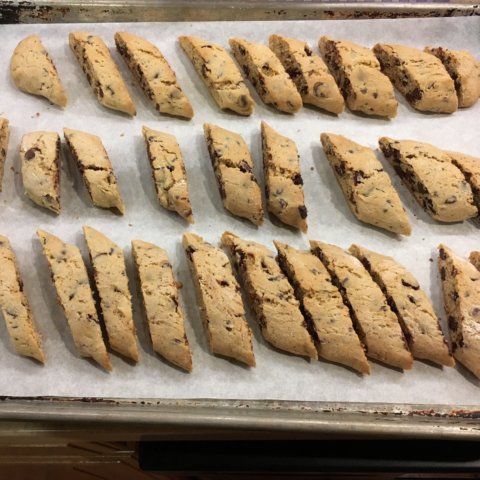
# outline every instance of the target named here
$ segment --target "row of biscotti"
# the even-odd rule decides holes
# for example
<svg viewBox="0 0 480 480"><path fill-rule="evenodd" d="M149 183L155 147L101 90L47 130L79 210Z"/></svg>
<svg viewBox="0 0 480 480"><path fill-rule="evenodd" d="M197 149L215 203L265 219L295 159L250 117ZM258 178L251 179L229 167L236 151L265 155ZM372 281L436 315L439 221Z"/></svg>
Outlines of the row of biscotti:
<svg viewBox="0 0 480 480"><path fill-rule="evenodd" d="M210 124L205 124L205 137L224 205L232 214L248 219L258 226L263 222L264 215L261 191L253 172L253 162L247 145L240 135ZM304 202L304 197L298 152L294 142L278 133L263 122L262 133L268 209L282 221L305 231L307 212ZM60 139L57 133L41 131L27 134L23 136L20 148L22 178L26 195L37 204L58 214L60 210ZM184 162L177 140L171 135L143 126L143 132L158 198L163 207L177 213L192 224L193 218ZM69 149L82 174L86 187L95 206L114 209L120 213L124 213L124 205L109 157L99 137L88 133L64 128L64 135ZM0 118L0 169L3 169L8 139L8 120Z"/></svg>
<svg viewBox="0 0 480 480"><path fill-rule="evenodd" d="M444 151L425 143L407 140L398 141L383 136L378 142L383 152L422 207L435 219L442 222L458 222L476 216L480 207L480 159L456 152ZM359 220L398 234L410 235L411 227L403 205L390 179L372 150L339 135L323 132L321 139L324 150L351 210ZM233 214L260 226L264 217L262 195L253 170L253 161L246 143L240 135L211 124L204 124L204 133L224 206ZM303 231L307 231L307 218L299 156L295 143L261 122L264 174L268 210L284 223ZM158 198L163 207L176 212L192 224L193 220L185 167L180 149L174 136L143 127L143 131ZM59 174L59 136L53 132L34 132L23 136L20 152L22 163L22 177L26 193L36 204L60 213ZM104 208L113 208L123 214L124 208L111 163L99 137L83 132L65 129L64 134L71 153L79 167L94 205ZM0 183L8 138L8 122L0 117Z"/></svg>
<svg viewBox="0 0 480 480"><path fill-rule="evenodd" d="M111 363L102 332L86 268L80 250L74 245L65 243L52 234L39 230L38 235L49 266L59 302L64 312L75 344L81 356L92 358L107 370L111 370ZM183 314L178 302L178 287L165 251L151 244L134 239L132 246L154 350L173 363L187 370L191 370L192 363L189 345L185 334ZM101 311L110 347L115 351L136 362L139 358L136 332L133 320L131 299L123 251L103 234L90 227L84 226L84 232L93 269L96 288L99 294ZM41 362L46 361L42 345L23 287L13 251L7 238L0 236L0 258L2 262L0 273L0 306L6 321L8 330L18 353L34 358Z"/></svg>
<svg viewBox="0 0 480 480"><path fill-rule="evenodd" d="M478 100L480 93L480 65L468 52L426 47L424 51L405 46L390 44L378 44L371 50L351 42L322 37L318 44L326 62L313 53L305 42L272 34L269 39L269 47L233 37L229 42L236 60L265 103L283 112L296 113L305 102L336 114L343 112L345 101L351 110L366 114L390 118L395 116L398 104L393 89L393 84L413 107L420 111L452 113L459 107L470 107ZM115 39L117 49L145 93L159 112L189 118L194 114L192 106L180 87L174 72L157 47L143 38L124 32L116 32ZM180 43L219 106L243 115L249 115L253 112L254 102L238 68L226 51L220 46L197 37L181 36ZM108 48L101 38L84 32L74 32L69 35L69 43L84 71L100 103L106 107L132 115L136 114L135 106ZM30 36L20 42L14 52L11 63L11 75L16 86L26 92L43 96L61 106L66 106L67 97L54 65L38 36Z"/></svg>
<svg viewBox="0 0 480 480"><path fill-rule="evenodd" d="M273 347L290 353L315 359L320 357L366 374L370 372L367 357L400 369L412 369L413 358L431 361L440 365L453 366L454 362L431 302L414 277L394 259L353 244L347 252L339 247L318 241L311 241L311 251L299 250L276 241L277 257L265 246L225 231L221 243L228 250L264 337ZM251 331L247 323L239 285L226 252L190 232L183 235L183 243L197 293L197 297L211 352L251 366L255 365ZM176 365L191 371L192 359L178 297L178 287L165 251L150 243L134 240L132 248L154 350ZM107 348L103 340L85 266L78 248L40 230L38 234L51 270L53 282L80 354L94 359L107 370L111 369ZM123 251L101 233L89 227L84 227L102 313L111 348L133 360L139 359ZM480 292L475 282L480 281L480 272L471 264L458 257L445 246L440 245L439 266L454 356L480 379ZM4 267L0 272L0 305L17 352L44 361L43 351L22 286L14 255L6 237L0 237L0 253ZM472 252L471 261L479 268L480 252Z"/></svg>
<svg viewBox="0 0 480 480"><path fill-rule="evenodd" d="M409 140L396 140L383 136L379 141L380 149L418 202L431 217L438 221L450 223L463 221L478 215L480 207L480 159L462 153L442 150L427 143ZM344 194L346 200L351 210L359 220L398 234L410 235L411 228L402 203L388 175L372 149L363 146L343 136L323 132L321 139L324 151Z"/></svg>
<svg viewBox="0 0 480 480"><path fill-rule="evenodd" d="M59 214L61 206L60 197L60 136L55 132L38 131L26 134L21 138L20 153L22 179L26 195L36 204ZM111 209L123 215L125 209L112 165L101 139L96 135L72 129L64 128L64 135L69 151L80 171L92 202L97 207ZM159 200L164 207L177 212L189 221L193 221L183 160L178 144L173 136L144 127L143 130ZM0 192L2 188L2 180L9 135L9 124L6 119L0 118Z"/></svg>

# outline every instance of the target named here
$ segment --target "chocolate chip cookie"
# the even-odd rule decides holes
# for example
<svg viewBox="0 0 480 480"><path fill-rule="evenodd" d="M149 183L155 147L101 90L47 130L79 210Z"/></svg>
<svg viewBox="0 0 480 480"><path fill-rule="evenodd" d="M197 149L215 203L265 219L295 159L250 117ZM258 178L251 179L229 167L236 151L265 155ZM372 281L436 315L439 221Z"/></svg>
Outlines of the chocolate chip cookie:
<svg viewBox="0 0 480 480"><path fill-rule="evenodd" d="M262 120L261 127L265 181L265 190L268 210L286 224L307 232L307 209L305 205L303 186L303 181L300 169L300 161L298 151L294 141L281 135L264 122Z"/></svg>
<svg viewBox="0 0 480 480"><path fill-rule="evenodd" d="M324 132L321 136L321 141L327 158L341 187L348 205L353 214L361 221L398 234L410 235L411 229L409 221L398 194L394 188L388 175L372 150L362 146L342 136Z"/></svg>
<svg viewBox="0 0 480 480"><path fill-rule="evenodd" d="M254 102L237 66L226 50L219 45L194 36L181 36L179 39L181 46L193 64L197 72L200 76L214 99L221 109L231 110L241 115L250 116L254 109Z"/></svg>
<svg viewBox="0 0 480 480"><path fill-rule="evenodd" d="M326 36L322 36L319 41L319 48L343 95L350 110L364 114L390 118L395 117L397 110L398 103L395 97L393 87L389 79L381 72L380 65L372 51L367 48L345 40L335 40Z"/></svg>
<svg viewBox="0 0 480 480"><path fill-rule="evenodd" d="M176 212L190 223L194 222L190 200L185 167L181 151L177 141L175 137L166 133L157 131L144 126L142 130L146 145L148 157L152 170L152 174L154 181L158 199L161 205L168 210Z"/></svg>
<svg viewBox="0 0 480 480"><path fill-rule="evenodd" d="M107 371L112 369L109 356L104 341L86 269L80 251L76 246L64 242L57 237L42 230L38 230L37 234L42 245L44 254L50 269L53 283L56 290L58 300L64 312L76 346L81 357L91 357Z"/></svg>
<svg viewBox="0 0 480 480"><path fill-rule="evenodd" d="M18 267L15 255L7 237L0 236L0 260L1 264L0 273L0 309L5 320L8 332L15 349L18 354L34 358L40 362L45 364L45 357L42 345L41 337L37 329L29 303L23 288L23 284Z"/></svg>
<svg viewBox="0 0 480 480"><path fill-rule="evenodd" d="M137 271L151 338L154 351L175 365L189 372L192 370L192 358L189 343L185 332L183 312L179 304L179 297L178 290L180 285L175 280L172 267L164 250L156 245L139 240L132 240L132 252Z"/></svg>
<svg viewBox="0 0 480 480"><path fill-rule="evenodd" d="M454 82L458 98L458 104L459 108L471 107L476 103L480 96L480 63L469 52L461 50L452 50L440 47L434 48L430 47L426 47L425 52L429 53L440 59L450 76Z"/></svg>
<svg viewBox="0 0 480 480"><path fill-rule="evenodd" d="M349 309L357 331L366 348L367 356L389 365L406 370L411 369L413 365L413 360L395 313L391 309L379 286L373 281L370 275L359 260L337 246L317 241L310 241L312 252L318 256L330 274L333 282L339 289L345 303Z"/></svg>
<svg viewBox="0 0 480 480"><path fill-rule="evenodd" d="M192 233L184 233L183 238L183 244L194 282L204 326L212 353L226 357L232 358L254 368L255 364L252 342L252 334L245 317L245 312L239 286L228 258L222 250L205 241L199 236Z"/></svg>
<svg viewBox="0 0 480 480"><path fill-rule="evenodd" d="M84 226L83 230L88 249L93 270L94 278L100 301L100 305L111 349L137 362L139 356L138 352L136 334L133 320L131 296L128 286L128 279L126 273L125 261L122 249L100 232L88 226Z"/></svg>
<svg viewBox="0 0 480 480"><path fill-rule="evenodd" d="M401 45L389 44L375 44L373 50L379 61L383 71L390 79L397 89L415 109L421 111L443 113L452 113L458 109L458 102L454 82L439 59L430 54L417 49Z"/></svg>
<svg viewBox="0 0 480 480"><path fill-rule="evenodd" d="M278 254L277 260L294 288L296 296L301 303L302 311L316 336L316 344L319 356L333 362L345 365L364 374L370 374L370 367L366 358L364 349L355 330L348 310L337 287L333 285L330 275L320 260L310 252L298 250L280 242L274 241Z"/></svg>
<svg viewBox="0 0 480 480"><path fill-rule="evenodd" d="M386 296L388 303L397 316L410 349L415 358L428 360L441 365L454 366L454 362L440 326L439 320L427 295L422 289L413 275L391 257L380 254L354 244L349 249L350 253L359 259Z"/></svg>
<svg viewBox="0 0 480 480"><path fill-rule="evenodd" d="M58 134L54 132L37 131L26 134L22 137L20 149L21 168L22 178L25 193L33 202L58 214L60 213L60 139Z"/></svg>
<svg viewBox="0 0 480 480"><path fill-rule="evenodd" d="M56 68L51 58L43 45L39 36L35 35L31 35L22 40L14 50L10 65L10 73L13 81L16 87L21 90L28 93L46 98L51 102L62 107L66 107L67 103L67 96L64 88L61 82Z"/></svg>
<svg viewBox="0 0 480 480"><path fill-rule="evenodd" d="M179 85L175 73L158 48L154 45L141 37L125 32L116 32L115 37L116 48L122 56L133 75L140 84L145 94L152 102L158 112L191 119L194 114L191 104Z"/></svg>
<svg viewBox="0 0 480 480"><path fill-rule="evenodd" d="M240 38L230 38L229 43L235 57L247 77L256 89L260 97L266 104L270 105L279 110L288 113L296 113L302 106L302 99L290 77L289 77L280 61L270 49L265 45L253 43Z"/></svg>
<svg viewBox="0 0 480 480"><path fill-rule="evenodd" d="M9 126L9 121L5 118L0 118L0 192L2 191L2 187L4 172L4 167L6 159L10 131Z"/></svg>
<svg viewBox="0 0 480 480"><path fill-rule="evenodd" d="M263 224L263 208L260 188L253 172L253 162L246 143L240 135L211 124L204 124L204 133L208 149L224 206L232 214L249 220L256 225Z"/></svg>
<svg viewBox="0 0 480 480"><path fill-rule="evenodd" d="M125 83L115 63L110 54L108 47L100 37L92 35L86 32L73 32L69 34L69 43L72 50L86 75L88 81L98 99L99 103L110 109L120 111L132 116L136 115L136 110Z"/></svg>
<svg viewBox="0 0 480 480"><path fill-rule="evenodd" d="M279 59L287 72L290 76L295 84L302 98L304 104L309 104L333 113L338 114L344 110L344 100L335 80L331 74L322 58L314 54L307 44L302 41L277 35L271 35L269 38L269 47Z"/></svg>
<svg viewBox="0 0 480 480"><path fill-rule="evenodd" d="M64 128L64 136L70 151L79 169L90 197L94 205L101 208L112 209L123 215L125 211L124 204L119 189L114 171L110 160L101 140L98 136L81 131Z"/></svg>
<svg viewBox="0 0 480 480"><path fill-rule="evenodd" d="M480 378L480 292L479 288L480 282L480 273L472 264L456 255L446 245L440 244L438 264L442 285L445 310L448 317L448 324L452 345L453 356L478 378Z"/></svg>
<svg viewBox="0 0 480 480"><path fill-rule="evenodd" d="M225 232L222 236L222 245L228 249L235 265L255 314L265 340L277 348L293 354L317 359L318 355L313 341L307 327L306 321L301 312L300 305L288 280L276 262L274 254L264 246L256 242L244 240L229 232Z"/></svg>
<svg viewBox="0 0 480 480"><path fill-rule="evenodd" d="M444 222L459 222L475 216L479 213L474 204L472 190L461 171L451 162L449 156L441 150L429 144L410 140L403 140L399 141L382 136L379 140L380 147L386 157L392 164L396 171L410 190L418 202L434 219Z"/></svg>

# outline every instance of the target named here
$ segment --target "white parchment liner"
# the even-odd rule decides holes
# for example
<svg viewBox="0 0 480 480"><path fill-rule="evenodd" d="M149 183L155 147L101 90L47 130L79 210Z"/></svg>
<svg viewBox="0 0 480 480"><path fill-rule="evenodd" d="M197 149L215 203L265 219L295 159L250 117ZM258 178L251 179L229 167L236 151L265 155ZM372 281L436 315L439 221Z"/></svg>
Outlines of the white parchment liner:
<svg viewBox="0 0 480 480"><path fill-rule="evenodd" d="M397 42L419 47L436 44L480 54L480 18L469 18L296 22L247 22L66 25L22 25L0 26L0 115L10 119L12 132L0 202L0 233L8 235L17 253L27 293L44 339L48 364L43 367L14 353L4 325L0 322L0 395L23 396L45 395L180 398L279 399L288 400L478 404L480 388L463 369L441 369L416 361L413 370L405 374L372 362L372 375L364 378L338 366L277 353L264 342L252 317L248 316L255 335L254 346L258 367L249 370L209 354L181 244L181 234L188 229L202 235L208 240L216 243L225 229L270 245L273 238L307 248L307 238L320 239L347 247L353 242L393 256L409 268L433 299L436 310L444 319L435 248L442 241L463 256L480 247L479 229L471 222L441 226L424 213L378 152L406 206L414 230L411 238L400 238L359 223L350 212L320 147L319 134L324 131L339 133L375 149L380 135L428 141L438 146L479 156L480 105L448 115L422 114L411 109L399 95L398 117L390 121L367 118L346 112L337 118L307 107L294 116L281 114L264 106L254 92L257 107L250 119L219 111L176 40L179 34L196 34L228 47L228 37L239 36L266 43L270 34L276 33L307 40L317 53L317 38L325 34L371 46L377 42ZM78 245L87 259L81 228L85 223L98 229L126 249L142 358L136 367L112 354L113 372L109 375L77 355L65 320L57 301L35 231L40 227ZM297 142L301 157L310 229L306 236L274 224L269 218L260 229L233 217L223 209L203 137L202 124L209 121L242 134L250 146L262 186L260 126L261 119ZM41 129L61 132L64 126L100 134L110 155L126 205L124 218L92 207L76 169L65 158L62 169L62 213L58 218L33 205L23 194L19 171L18 146L23 133ZM153 354L130 257L130 241L135 237L166 247L178 278L184 285L181 295L186 314L187 333L193 350L194 370L190 375L175 369ZM115 50L113 36L119 29L142 35L158 46L176 71L180 82L195 108L195 118L190 122L158 115L138 88ZM68 31L81 29L103 36L129 85L139 113L133 120L99 106L68 45ZM189 228L180 218L162 209L157 201L141 134L142 124L176 135L184 154L196 223ZM69 105L64 112L41 99L16 91L7 72L11 53L23 36L38 33L54 60L69 95Z"/></svg>

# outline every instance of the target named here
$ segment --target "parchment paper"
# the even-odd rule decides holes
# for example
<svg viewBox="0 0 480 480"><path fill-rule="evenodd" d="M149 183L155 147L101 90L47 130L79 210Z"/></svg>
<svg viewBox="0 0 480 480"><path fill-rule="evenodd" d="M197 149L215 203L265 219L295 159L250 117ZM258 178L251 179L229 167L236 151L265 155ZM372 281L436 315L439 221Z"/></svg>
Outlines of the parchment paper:
<svg viewBox="0 0 480 480"><path fill-rule="evenodd" d="M479 156L480 104L451 115L422 114L411 109L399 94L399 115L391 121L367 118L347 112L337 117L306 107L294 116L284 115L266 107L251 88L257 104L254 115L245 119L219 110L177 42L179 34L197 34L228 47L228 37L241 36L266 44L269 35L275 32L306 40L318 52L316 42L323 33L371 46L377 42L399 42L422 48L428 44L468 50L480 56L480 18L470 18L296 22L183 23L66 25L16 25L0 27L0 115L10 118L12 131L0 203L0 232L10 238L18 257L27 295L44 338L47 364L43 367L14 353L2 320L0 324L0 395L23 396L50 395L113 397L204 398L464 404L479 404L480 386L465 369L441 369L416 360L413 371L402 373L372 362L372 375L364 378L344 368L321 361L312 362L275 351L264 342L251 314L257 367L250 370L209 354L192 286L181 243L181 234L189 229L216 243L225 229L272 246L271 240L275 238L306 249L308 238L319 239L346 247L355 242L382 253L391 254L410 269L432 298L437 312L445 319L436 262L436 246L443 241L463 256L480 247L478 227L471 222L451 225L437 224L421 209L378 152L404 202L413 227L411 238L399 238L358 222L350 212L320 146L319 135L324 131L339 133L375 149L380 135L431 142L438 146ZM77 355L63 314L58 304L35 231L40 227L78 245L87 259L86 246L80 229L85 223L99 229L125 249L141 350L141 362L134 367L112 353L113 372L109 374ZM232 216L223 209L203 137L202 124L209 121L242 134L250 146L262 186L260 126L261 119L297 142L301 158L309 225L308 235L298 234L267 219L261 229ZM64 126L101 135L115 169L127 208L124 218L92 206L76 169L64 154L62 173L62 213L58 218L37 207L24 196L19 171L18 147L23 133L43 129L61 133ZM186 326L194 357L194 371L190 375L173 368L153 353L131 260L130 241L136 237L166 247L179 281L184 285L181 296L186 315ZM196 111L193 121L186 121L159 115L144 97L114 48L113 35L118 29L138 33L157 45L171 64ZM99 105L68 45L68 32L81 29L104 37L128 84L139 113L133 120ZM141 133L142 124L176 135L184 155L196 224L188 227L179 217L162 209L158 204ZM16 91L7 72L12 51L23 36L38 33L55 62L70 99L65 112L41 99Z"/></svg>

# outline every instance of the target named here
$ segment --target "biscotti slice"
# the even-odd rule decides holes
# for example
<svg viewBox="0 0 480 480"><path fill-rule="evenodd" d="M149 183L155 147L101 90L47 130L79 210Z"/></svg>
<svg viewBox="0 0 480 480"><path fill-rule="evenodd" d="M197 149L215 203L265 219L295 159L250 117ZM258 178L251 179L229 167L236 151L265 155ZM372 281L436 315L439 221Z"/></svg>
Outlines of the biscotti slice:
<svg viewBox="0 0 480 480"><path fill-rule="evenodd" d="M110 347L114 350L136 362L139 358L135 328L133 321L131 295L129 290L124 257L122 249L100 232L88 226L84 226L83 230L88 248L93 270L96 287L99 295L102 314L108 337Z"/></svg>
<svg viewBox="0 0 480 480"><path fill-rule="evenodd" d="M247 323L239 286L227 256L222 250L204 241L200 236L186 232L183 236L183 244L194 282L204 326L212 353L234 359L251 367L255 366L255 360L252 343L252 333Z"/></svg>
<svg viewBox="0 0 480 480"><path fill-rule="evenodd" d="M326 36L322 36L319 41L319 48L342 93L350 110L366 114L390 118L395 117L398 105L391 82L380 70L380 64L370 49L345 40L334 40Z"/></svg>
<svg viewBox="0 0 480 480"><path fill-rule="evenodd" d="M257 242L244 240L229 232L225 232L222 236L222 245L228 248L254 311L264 338L275 347L293 354L317 359L318 355L313 341L307 328L307 324L300 310L300 305L288 280L276 262L273 252Z"/></svg>
<svg viewBox="0 0 480 480"><path fill-rule="evenodd" d="M112 209L123 215L125 211L124 204L118 186L116 177L110 160L101 140L98 136L81 131L64 128L64 136L70 151L79 169L92 202L97 207L108 209Z"/></svg>
<svg viewBox="0 0 480 480"><path fill-rule="evenodd" d="M398 234L410 235L411 229L409 221L401 201L387 173L383 170L383 166L370 148L364 147L342 136L329 133L321 133L321 142L327 158L341 187L348 205L353 214L361 221Z"/></svg>
<svg viewBox="0 0 480 480"><path fill-rule="evenodd" d="M54 132L37 131L26 134L22 137L20 149L21 168L22 178L25 194L35 203L52 211L58 215L60 212L60 139L58 134Z"/></svg>
<svg viewBox="0 0 480 480"><path fill-rule="evenodd" d="M428 360L441 365L454 366L454 362L442 332L438 318L428 297L422 289L413 275L391 257L379 254L355 244L349 248L350 253L359 259L386 296L388 303L397 316L410 349L415 358Z"/></svg>
<svg viewBox="0 0 480 480"><path fill-rule="evenodd" d="M378 142L385 156L392 164L394 168L419 203L434 219L444 222L458 222L476 216L478 212L474 204L472 190L461 171L450 161L450 157L443 151L429 144L415 141L405 140L398 141L387 137L381 137Z"/></svg>
<svg viewBox="0 0 480 480"><path fill-rule="evenodd" d="M265 190L268 210L286 224L307 232L307 210L305 206L303 187L303 180L301 175L299 154L294 141L281 135L262 121L261 127L265 181Z"/></svg>
<svg viewBox="0 0 480 480"><path fill-rule="evenodd" d="M397 89L416 110L441 113L452 113L458 109L458 100L454 83L440 60L432 55L417 49L401 45L389 44L375 44L373 50L379 61L383 71L390 79Z"/></svg>
<svg viewBox="0 0 480 480"><path fill-rule="evenodd" d="M158 48L143 38L126 32L116 32L115 37L116 48L122 56L130 70L141 86L146 96L151 100L158 112L191 119L194 114L191 104L179 85L175 73Z"/></svg>
<svg viewBox="0 0 480 480"><path fill-rule="evenodd" d="M406 370L412 368L413 362L412 356L408 348L396 315L389 306L385 297L380 288L373 280L370 275L359 260L339 247L318 241L311 241L310 245L313 253L318 256L329 272L335 285L339 288L345 303L349 307L351 315L361 340L365 344L367 356L392 366Z"/></svg>
<svg viewBox="0 0 480 480"><path fill-rule="evenodd" d="M191 61L194 67L220 108L233 111L239 114L247 116L251 115L254 109L254 102L239 70L237 66L226 50L217 44L206 41L198 37L192 36L182 36L178 38L181 46Z"/></svg>
<svg viewBox="0 0 480 480"><path fill-rule="evenodd" d="M348 308L344 304L338 288L333 285L329 273L319 259L310 252L298 250L274 240L278 253L277 260L294 288L296 295L301 304L303 313L312 327L317 337L316 343L319 356L333 362L343 364L364 374L370 374L370 367L366 357L364 349L354 329Z"/></svg>
<svg viewBox="0 0 480 480"><path fill-rule="evenodd" d="M152 343L154 351L175 365L189 372L192 370L192 358L189 343L185 332L183 312L179 304L178 284L175 280L172 267L164 250L152 244L138 240L132 240L132 251L137 271Z"/></svg>
<svg viewBox="0 0 480 480"><path fill-rule="evenodd" d="M450 160L462 173L471 187L474 201L477 209L480 209L480 158L475 157L458 152L448 151L442 151L448 156Z"/></svg>
<svg viewBox="0 0 480 480"><path fill-rule="evenodd" d="M142 130L146 145L148 158L150 162L154 181L158 199L161 205L168 210L176 212L190 223L194 223L190 200L185 167L180 148L175 137L166 133L157 131L144 126Z"/></svg>
<svg viewBox="0 0 480 480"><path fill-rule="evenodd" d="M15 349L18 354L34 358L43 364L45 361L45 356L43 351L41 337L38 332L23 286L15 255L7 238L0 235L0 260L1 264L0 273L0 309L5 320L8 332Z"/></svg>
<svg viewBox="0 0 480 480"><path fill-rule="evenodd" d="M57 237L39 229L37 233L50 269L53 283L56 290L58 300L65 314L75 344L81 356L86 357L91 357L107 371L112 369L109 356L104 342L86 269L80 251L76 246L63 242Z"/></svg>
<svg viewBox="0 0 480 480"><path fill-rule="evenodd" d="M344 109L344 100L337 85L322 58L312 52L307 43L298 40L277 35L271 35L269 38L269 47L274 52L281 62L283 66L294 82L302 98L304 104L310 104L336 114L341 113Z"/></svg>
<svg viewBox="0 0 480 480"><path fill-rule="evenodd" d="M67 95L62 85L55 66L51 58L41 42L40 36L35 35L31 35L22 40L14 50L10 65L10 73L15 86L22 91L47 98L51 103L64 107L67 105Z"/></svg>
<svg viewBox="0 0 480 480"><path fill-rule="evenodd" d="M262 100L267 104L272 106L281 111L288 113L296 113L302 106L302 99L293 82L285 70L280 61L270 49L265 45L253 43L240 38L230 38L229 43L235 57L247 77L256 89Z"/></svg>
<svg viewBox="0 0 480 480"><path fill-rule="evenodd" d="M480 96L480 63L469 52L462 50L452 50L440 47L435 48L431 47L426 47L425 52L429 53L440 59L450 76L454 82L458 98L458 105L460 108L471 107L476 103Z"/></svg>
<svg viewBox="0 0 480 480"><path fill-rule="evenodd" d="M249 220L256 225L262 224L264 215L260 188L253 172L253 162L246 143L240 135L211 124L204 124L204 133L211 160L218 184L224 207L235 215Z"/></svg>
<svg viewBox="0 0 480 480"><path fill-rule="evenodd" d="M447 247L441 244L439 248L439 256L438 263L442 284L445 310L448 317L448 325L452 342L452 349L454 357L468 369L478 378L480 377L480 273L472 264L456 255Z"/></svg>
<svg viewBox="0 0 480 480"><path fill-rule="evenodd" d="M8 119L0 117L0 192L2 191L2 187L4 172L4 167L6 158L10 132Z"/></svg>
<svg viewBox="0 0 480 480"><path fill-rule="evenodd" d="M86 32L73 32L69 34L69 44L76 57L87 77L87 79L97 97L99 103L108 108L126 113L133 116L136 115L136 110L127 88L115 63L111 56L108 48L104 42L100 37L92 35Z"/></svg>

